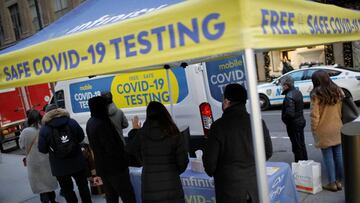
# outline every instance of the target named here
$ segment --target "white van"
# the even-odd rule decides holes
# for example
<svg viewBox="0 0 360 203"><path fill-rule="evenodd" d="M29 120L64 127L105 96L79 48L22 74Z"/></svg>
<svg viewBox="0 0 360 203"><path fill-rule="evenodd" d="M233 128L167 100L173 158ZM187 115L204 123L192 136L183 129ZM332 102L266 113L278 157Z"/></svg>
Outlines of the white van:
<svg viewBox="0 0 360 203"><path fill-rule="evenodd" d="M85 130L86 123L90 116L88 105L88 101L91 97L98 96L103 91L111 91L113 95L113 100L116 106L122 109L129 121L129 127L123 131L126 138L129 129L132 129L131 120L137 114L142 122L145 120L146 108L147 104L151 101L159 101L165 105L173 117L180 130L183 130L189 127L190 133L190 142L191 152L202 147L204 139L210 127L211 123L222 115L221 101L225 85L236 82L241 84L245 84L245 77L243 57L238 57L198 64L190 65L185 68L180 67L167 70L163 69L159 70L153 70L129 73L76 79L67 81L58 82L55 88L56 99L59 106L69 111L71 117L79 122L82 128ZM168 77L170 80L171 91L169 91Z"/></svg>

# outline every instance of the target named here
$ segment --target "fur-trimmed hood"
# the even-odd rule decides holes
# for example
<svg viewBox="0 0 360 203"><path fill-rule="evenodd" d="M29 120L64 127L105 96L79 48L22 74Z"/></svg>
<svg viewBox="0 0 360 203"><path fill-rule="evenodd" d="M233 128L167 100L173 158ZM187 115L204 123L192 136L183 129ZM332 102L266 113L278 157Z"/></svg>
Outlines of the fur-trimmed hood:
<svg viewBox="0 0 360 203"><path fill-rule="evenodd" d="M44 125L48 123L55 118L64 117L70 118L70 116L68 112L65 109L59 108L52 110L46 113L42 119L42 124Z"/></svg>

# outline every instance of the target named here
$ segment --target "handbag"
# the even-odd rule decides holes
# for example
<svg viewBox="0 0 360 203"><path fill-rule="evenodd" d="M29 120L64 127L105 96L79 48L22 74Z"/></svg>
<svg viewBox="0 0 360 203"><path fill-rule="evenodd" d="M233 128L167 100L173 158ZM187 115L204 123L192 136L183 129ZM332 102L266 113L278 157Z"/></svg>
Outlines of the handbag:
<svg viewBox="0 0 360 203"><path fill-rule="evenodd" d="M25 158L24 156L22 160L24 167L28 166L27 165L27 157L31 150L33 145L34 144L36 139L37 139L37 135L32 141L32 142L29 148L26 152Z"/></svg>
<svg viewBox="0 0 360 203"><path fill-rule="evenodd" d="M341 117L343 124L345 124L354 120L358 117L359 117L359 113L358 109L356 105L350 97L344 97L344 98L342 101L342 117Z"/></svg>

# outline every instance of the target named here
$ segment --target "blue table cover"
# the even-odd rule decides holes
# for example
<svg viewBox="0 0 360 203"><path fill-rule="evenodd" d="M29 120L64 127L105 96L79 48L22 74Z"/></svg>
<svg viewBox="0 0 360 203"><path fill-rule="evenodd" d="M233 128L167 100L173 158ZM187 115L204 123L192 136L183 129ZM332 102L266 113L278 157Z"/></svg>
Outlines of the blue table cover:
<svg viewBox="0 0 360 203"><path fill-rule="evenodd" d="M287 163L277 162L266 162L267 171L273 171L273 173L268 175L269 197L272 203L298 203L299 199L294 182L290 167ZM214 180L205 173L194 172L189 168L181 175L181 179L185 195L185 199L187 203L212 203L216 202L215 197L215 191ZM130 168L130 174L132 183L135 191L137 203L141 203L141 174L142 168Z"/></svg>

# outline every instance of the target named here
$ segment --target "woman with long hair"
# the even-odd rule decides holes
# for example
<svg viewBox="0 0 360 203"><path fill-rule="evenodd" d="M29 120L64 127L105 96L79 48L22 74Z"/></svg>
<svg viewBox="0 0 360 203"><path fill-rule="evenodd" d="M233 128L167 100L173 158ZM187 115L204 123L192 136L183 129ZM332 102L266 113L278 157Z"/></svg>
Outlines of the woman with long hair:
<svg viewBox="0 0 360 203"><path fill-rule="evenodd" d="M25 150L27 155L26 159L29 182L33 193L40 195L40 199L42 203L56 203L55 197L56 197L54 190L58 188L57 179L52 175L50 165L49 158L48 154L44 154L39 152L38 147L38 140L40 128L41 118L39 111L33 109L29 110L27 122L28 126L21 132L20 137L20 147Z"/></svg>
<svg viewBox="0 0 360 203"><path fill-rule="evenodd" d="M161 202L184 203L184 193L179 175L185 171L188 163L188 157L184 139L164 105L158 102L153 101L147 106L146 115L146 119L142 128L137 116L132 120L133 128L129 133L129 137L130 141L126 147L128 152L131 154L141 153L143 163L142 180L142 202Z"/></svg>
<svg viewBox="0 0 360 203"><path fill-rule="evenodd" d="M316 147L321 149L329 183L323 186L324 189L335 192L342 189L343 169L342 151L341 142L341 134L340 132L342 125L341 115L342 101L344 94L341 88L336 85L325 71L319 70L312 75L313 89L310 94L311 98L311 126Z"/></svg>

